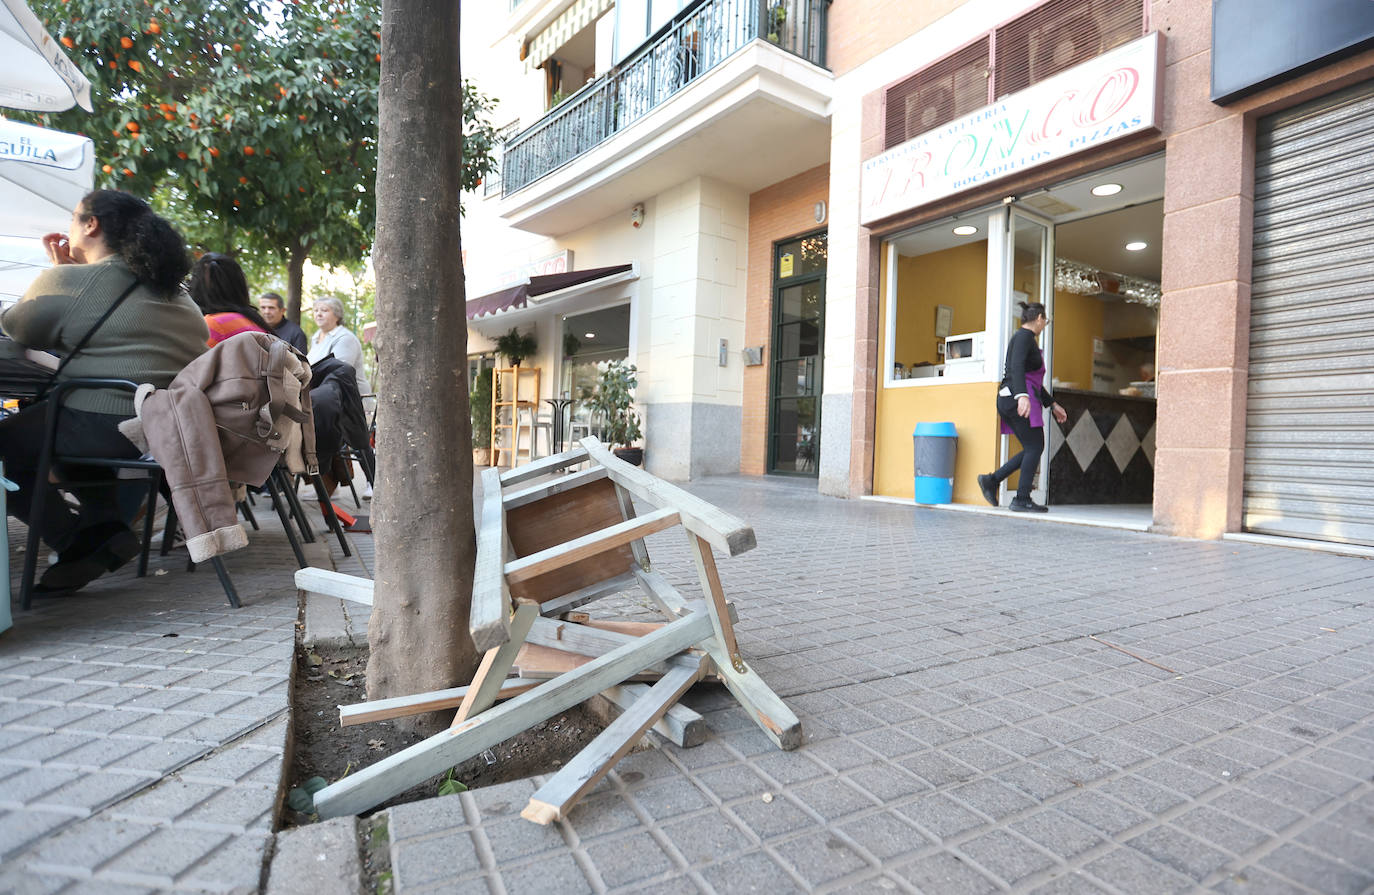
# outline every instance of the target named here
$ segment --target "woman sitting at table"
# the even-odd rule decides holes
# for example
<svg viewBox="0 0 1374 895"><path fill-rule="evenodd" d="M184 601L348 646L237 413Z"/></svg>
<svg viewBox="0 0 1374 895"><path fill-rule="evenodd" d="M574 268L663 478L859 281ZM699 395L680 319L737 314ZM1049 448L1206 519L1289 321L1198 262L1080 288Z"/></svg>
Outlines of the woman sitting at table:
<svg viewBox="0 0 1374 895"><path fill-rule="evenodd" d="M241 267L234 259L224 254L209 252L201 256L192 267L188 288L191 298L202 311L209 331L208 348L241 332L259 332L272 333L272 329L250 301L248 285Z"/></svg>
<svg viewBox="0 0 1374 895"><path fill-rule="evenodd" d="M42 239L53 266L39 275L19 302L0 315L0 329L25 347L49 350L65 358L58 380L82 377L119 378L166 388L183 367L206 350L207 328L201 312L180 287L190 267L183 237L141 199L120 191L98 190L85 195L73 213L68 234L50 233ZM35 592L55 592L76 589L137 555L140 546L137 537L120 516L116 487L79 489L80 512L74 512L56 489L44 483L45 512L42 539L58 553L59 561L47 569ZM111 390L76 390L65 400L57 431L59 450L65 456L137 458L140 451L117 431L118 423L134 415L132 394ZM27 522L45 425L47 401L41 401L0 422L0 454L9 477L21 486L9 502L10 513Z"/></svg>

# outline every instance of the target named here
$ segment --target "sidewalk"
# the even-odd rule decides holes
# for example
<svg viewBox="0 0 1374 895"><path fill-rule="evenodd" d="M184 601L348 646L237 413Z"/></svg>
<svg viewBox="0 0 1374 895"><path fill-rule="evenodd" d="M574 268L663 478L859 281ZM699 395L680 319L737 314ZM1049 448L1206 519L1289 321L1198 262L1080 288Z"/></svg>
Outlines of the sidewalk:
<svg viewBox="0 0 1374 895"><path fill-rule="evenodd" d="M1374 569L1368 560L1247 544L1174 540L1152 535L820 497L809 482L723 477L692 484L690 490L753 523L759 549L718 563L726 592L738 604L741 651L802 718L807 742L798 752L777 752L721 691L701 686L685 700L706 715L713 735L696 749L662 748L629 756L564 822L541 828L517 816L538 782L522 781L383 811L395 893L732 892L1367 892L1374 884ZM142 582L123 571L79 596L43 604L0 638L0 892L254 892L267 883L266 859L276 850L272 891L335 890L298 867L353 867L348 823L272 836L272 811L281 772L295 607L290 552L279 530L263 532L228 562L246 607L231 612L208 569L186 576L178 560ZM648 541L655 567L686 590L693 575L685 544L667 532ZM648 613L640 600L590 606L594 614Z"/></svg>

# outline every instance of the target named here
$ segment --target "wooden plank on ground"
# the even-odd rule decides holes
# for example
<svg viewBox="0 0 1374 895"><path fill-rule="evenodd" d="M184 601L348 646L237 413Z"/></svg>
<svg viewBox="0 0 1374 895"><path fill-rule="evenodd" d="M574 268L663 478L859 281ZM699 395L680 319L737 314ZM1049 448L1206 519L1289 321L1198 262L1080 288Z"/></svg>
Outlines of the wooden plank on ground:
<svg viewBox="0 0 1374 895"><path fill-rule="evenodd" d="M656 511L644 516L625 521L509 562L505 566L506 580L512 585L526 581L622 546L655 532L677 525L680 521L678 511L670 508Z"/></svg>
<svg viewBox="0 0 1374 895"><path fill-rule="evenodd" d="M594 438L588 437L580 442L594 461L606 467L617 484L658 508L671 507L679 511L684 526L731 556L736 556L756 546L755 532L744 521L679 488L619 459Z"/></svg>
<svg viewBox="0 0 1374 895"><path fill-rule="evenodd" d="M638 636L610 630L589 627L574 623L541 617L535 620L526 638L529 643L563 650L593 657L602 655L629 642L636 640Z"/></svg>
<svg viewBox="0 0 1374 895"><path fill-rule="evenodd" d="M705 657L698 655L687 661L682 657L671 659L669 671L640 699L610 724L547 782L534 793L522 814L524 818L545 825L565 817L574 804L604 776L613 766L702 674Z"/></svg>
<svg viewBox="0 0 1374 895"><path fill-rule="evenodd" d="M515 485L541 477L588 460L586 450L576 447L567 451L531 462L500 475L500 483L505 486Z"/></svg>
<svg viewBox="0 0 1374 895"><path fill-rule="evenodd" d="M493 467L482 471L481 483L483 491L482 516L478 532L473 587L469 616L470 635L477 649L483 653L509 641L511 598L504 573L506 546L504 510L502 503L499 471Z"/></svg>
<svg viewBox="0 0 1374 895"><path fill-rule="evenodd" d="M508 510L536 502L554 494L562 493L608 477L607 469L600 466L594 466L588 469L565 475L548 482L541 482L521 490L512 491L504 494L503 503Z"/></svg>
<svg viewBox="0 0 1374 895"><path fill-rule="evenodd" d="M601 479L572 490L551 495L538 502L509 510L506 515L506 527L514 552L512 558L526 557L624 521L615 497L615 485L608 479ZM510 583L511 596L543 602L631 571L635 564L630 546L621 546L522 583Z"/></svg>
<svg viewBox="0 0 1374 895"><path fill-rule="evenodd" d="M468 685L419 694L375 700L349 705L338 705L341 727L455 708L460 706L469 689ZM509 678L503 682L496 699L507 699L538 686L538 681Z"/></svg>
<svg viewBox="0 0 1374 895"><path fill-rule="evenodd" d="M570 672L469 719L457 728L443 731L336 782L315 794L315 808L321 818L358 814L496 744L620 682L646 666L661 661L711 636L712 626L706 614L694 613Z"/></svg>
<svg viewBox="0 0 1374 895"><path fill-rule="evenodd" d="M697 712L678 702L670 706L663 717L653 725L652 730L680 747L687 748L695 747L705 741L709 730L704 718ZM624 683L603 691L600 695L612 707L612 711L625 711L649 691L649 687L641 683Z"/></svg>
<svg viewBox="0 0 1374 895"><path fill-rule="evenodd" d="M374 582L369 579L314 567L308 567L296 570L295 584L298 589L308 592L341 599L370 606L373 604L373 592Z"/></svg>
<svg viewBox="0 0 1374 895"><path fill-rule="evenodd" d="M636 579L631 571L620 575L598 582L568 593L542 601L540 605L541 614L547 616L556 616L605 596L630 589L636 584Z"/></svg>
<svg viewBox="0 0 1374 895"><path fill-rule="evenodd" d="M802 742L801 724L795 715L758 674L746 664L744 673L735 669L725 651L714 637L703 644L715 664L716 672L736 699L770 739L784 751L796 749Z"/></svg>
<svg viewBox="0 0 1374 895"><path fill-rule="evenodd" d="M487 651L482 660L470 686L469 691L460 706L451 726L456 726L468 718L483 711L494 703L518 652L524 641L531 625L538 616L538 604L528 601L521 601L517 607L510 625L509 638L506 643Z"/></svg>

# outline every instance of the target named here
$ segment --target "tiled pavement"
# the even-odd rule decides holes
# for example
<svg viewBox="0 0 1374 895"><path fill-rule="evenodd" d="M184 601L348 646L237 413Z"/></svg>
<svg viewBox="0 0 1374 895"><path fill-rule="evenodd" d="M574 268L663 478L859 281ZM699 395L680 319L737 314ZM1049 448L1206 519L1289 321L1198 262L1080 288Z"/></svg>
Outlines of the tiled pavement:
<svg viewBox="0 0 1374 895"><path fill-rule="evenodd" d="M1252 545L1196 541L819 497L803 482L727 478L693 484L690 489L753 523L759 549L719 563L726 591L739 607L742 651L802 717L808 742L796 753L777 752L720 690L702 686L687 699L708 717L714 736L695 749L663 748L630 756L563 822L541 828L517 817L537 782L524 781L391 809L385 813L395 892L660 892L1374 892L1374 565L1367 560ZM187 578L178 567L135 588L131 579L19 618L0 648L0 891L255 891L271 823L261 798L280 773L281 733L268 704L288 675L295 603L260 555L234 577L266 579L230 620L209 571ZM691 566L680 531L650 539L655 566L687 590ZM592 607L595 614L648 613L642 601L620 598ZM257 723L233 717L245 702L262 706ZM127 762L161 745L177 756ZM212 693L234 702L207 706Z"/></svg>

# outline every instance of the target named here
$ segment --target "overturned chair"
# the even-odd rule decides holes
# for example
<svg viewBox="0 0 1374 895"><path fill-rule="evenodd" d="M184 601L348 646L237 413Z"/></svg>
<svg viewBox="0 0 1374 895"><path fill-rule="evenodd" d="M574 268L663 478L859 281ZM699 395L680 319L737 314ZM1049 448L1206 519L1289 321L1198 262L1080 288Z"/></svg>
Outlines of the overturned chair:
<svg viewBox="0 0 1374 895"><path fill-rule="evenodd" d="M471 638L485 656L470 686L340 708L342 724L459 707L451 728L318 791L314 806L322 818L359 813L597 694L609 693L624 712L533 795L522 816L544 825L562 818L696 682L711 674L721 680L768 737L785 751L799 747L803 735L797 718L739 654L731 605L726 602L715 563L714 548L732 557L755 547L754 531L742 521L618 458L590 436L577 448L501 474L494 468L483 471L483 497L470 621ZM644 537L675 526L684 528L703 592L699 599L683 595L650 565ZM597 623L571 609L635 586L643 590L666 619L664 623ZM371 581L308 568L297 573L298 587L370 603ZM654 508L636 517L632 495ZM586 469L544 478L588 461ZM653 680L648 688L627 682Z"/></svg>

